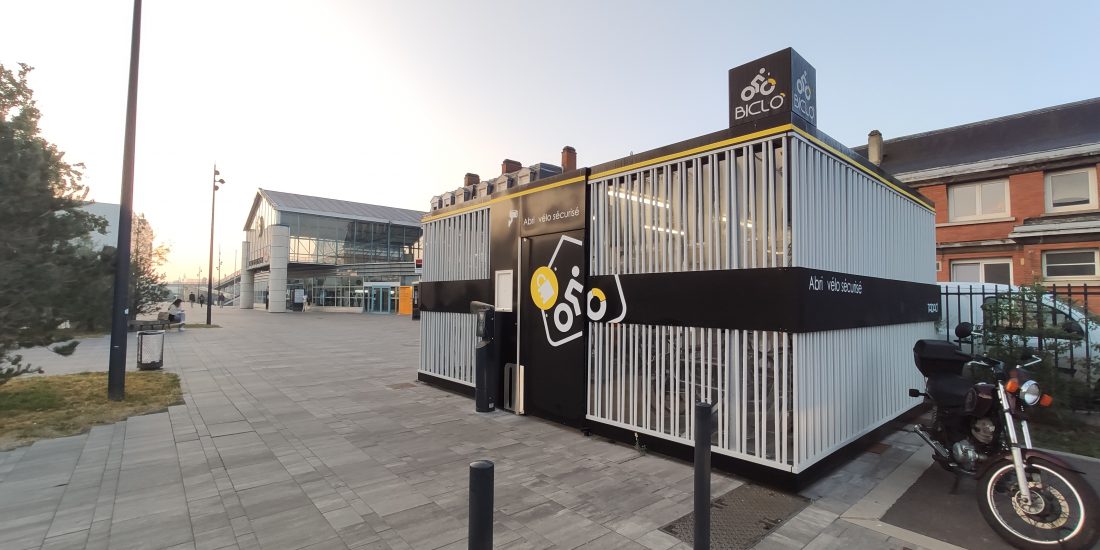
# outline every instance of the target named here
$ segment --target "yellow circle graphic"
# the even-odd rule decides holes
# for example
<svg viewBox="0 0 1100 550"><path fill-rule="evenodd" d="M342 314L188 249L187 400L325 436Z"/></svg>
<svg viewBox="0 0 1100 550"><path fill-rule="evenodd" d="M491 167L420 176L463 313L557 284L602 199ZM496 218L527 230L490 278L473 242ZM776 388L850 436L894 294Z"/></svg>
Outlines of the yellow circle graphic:
<svg viewBox="0 0 1100 550"><path fill-rule="evenodd" d="M537 307L544 311L548 310L556 303L558 295L558 282L555 274L552 269L546 266L540 266L533 274L531 279L530 286L532 300Z"/></svg>

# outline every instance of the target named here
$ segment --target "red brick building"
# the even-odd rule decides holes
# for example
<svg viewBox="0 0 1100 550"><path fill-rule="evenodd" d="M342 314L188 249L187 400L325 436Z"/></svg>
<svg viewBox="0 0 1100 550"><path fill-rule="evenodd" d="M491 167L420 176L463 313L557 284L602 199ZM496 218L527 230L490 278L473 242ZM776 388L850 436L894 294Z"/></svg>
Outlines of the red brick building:
<svg viewBox="0 0 1100 550"><path fill-rule="evenodd" d="M944 281L986 282L1025 285L1039 280L1045 284L1100 284L1100 200L1096 175L1100 167L1100 98L1078 102L884 141L877 131L871 133L868 145L855 150L917 189L936 203L937 280Z"/></svg>

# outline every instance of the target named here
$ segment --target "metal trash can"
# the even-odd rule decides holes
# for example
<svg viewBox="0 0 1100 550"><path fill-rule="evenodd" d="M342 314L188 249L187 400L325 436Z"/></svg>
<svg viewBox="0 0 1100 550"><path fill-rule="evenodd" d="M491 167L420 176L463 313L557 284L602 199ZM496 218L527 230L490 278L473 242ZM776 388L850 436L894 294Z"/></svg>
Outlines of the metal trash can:
<svg viewBox="0 0 1100 550"><path fill-rule="evenodd" d="M137 366L139 370L155 370L163 367L164 335L166 331L160 330L147 330L137 332Z"/></svg>

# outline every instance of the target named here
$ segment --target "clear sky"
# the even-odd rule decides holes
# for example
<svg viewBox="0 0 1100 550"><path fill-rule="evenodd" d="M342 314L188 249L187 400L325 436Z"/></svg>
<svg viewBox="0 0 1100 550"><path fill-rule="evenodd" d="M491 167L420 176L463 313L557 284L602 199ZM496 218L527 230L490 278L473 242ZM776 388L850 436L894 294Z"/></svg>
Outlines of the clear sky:
<svg viewBox="0 0 1100 550"><path fill-rule="evenodd" d="M160 241L172 247L168 279L206 274L212 167L215 161L228 183L217 195L216 241L222 249L223 275L231 271L243 237L242 227L257 187L423 210L432 196L460 186L466 171L496 177L502 158L559 164L562 145L575 146L580 166L596 164L721 129L727 125L727 69L791 45L817 69L819 128L849 146L863 145L870 129L880 129L885 139L1100 96L1099 2L882 2L687 2L559 0L535 1L146 0L143 16L134 205L149 218ZM84 162L92 199L119 203L132 1L36 0L1 4L0 64L29 63L45 135L66 152L69 162Z"/></svg>

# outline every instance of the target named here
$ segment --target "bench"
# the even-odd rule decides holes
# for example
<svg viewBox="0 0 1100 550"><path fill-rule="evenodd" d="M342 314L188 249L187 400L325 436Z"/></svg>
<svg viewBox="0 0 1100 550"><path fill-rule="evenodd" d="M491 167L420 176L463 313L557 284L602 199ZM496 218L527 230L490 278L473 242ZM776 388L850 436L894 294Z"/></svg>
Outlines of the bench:
<svg viewBox="0 0 1100 550"><path fill-rule="evenodd" d="M179 323L174 323L169 320L169 314L166 312L159 312L156 320L132 320L128 321L128 331L132 332L144 330L169 330L174 326L178 327Z"/></svg>

